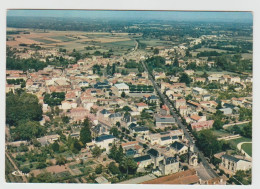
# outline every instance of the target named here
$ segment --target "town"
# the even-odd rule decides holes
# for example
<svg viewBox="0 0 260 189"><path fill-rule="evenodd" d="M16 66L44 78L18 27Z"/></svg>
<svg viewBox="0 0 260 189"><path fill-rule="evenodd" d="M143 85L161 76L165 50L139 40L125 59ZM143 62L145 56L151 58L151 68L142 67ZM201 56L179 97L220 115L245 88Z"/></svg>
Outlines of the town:
<svg viewBox="0 0 260 189"><path fill-rule="evenodd" d="M95 26L90 19L90 29L80 28L80 23L69 20L62 24L52 24L39 28L37 24L38 20L19 21L19 18L9 17L7 21L6 94L6 124L5 128L6 142L6 167L5 174L7 182L53 183L150 184L246 185L251 184L252 150L252 25L247 23L232 24L226 23L172 23L151 21L146 23L131 21L124 23L116 22L109 26L101 22ZM73 23L79 31L63 31L69 26L73 27Z"/></svg>

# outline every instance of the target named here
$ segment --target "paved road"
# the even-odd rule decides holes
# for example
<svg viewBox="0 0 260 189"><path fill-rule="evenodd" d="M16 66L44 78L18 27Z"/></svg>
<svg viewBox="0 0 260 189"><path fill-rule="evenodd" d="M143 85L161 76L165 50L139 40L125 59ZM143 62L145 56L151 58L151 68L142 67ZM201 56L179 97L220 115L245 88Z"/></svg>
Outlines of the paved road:
<svg viewBox="0 0 260 189"><path fill-rule="evenodd" d="M172 107L173 104L170 103L168 99L165 95L161 93L160 89L154 80L150 72L149 73L146 65L143 61L142 64L146 72L147 70L149 77L149 78L152 82L155 89L156 89L157 93L160 97L162 100L164 104L166 104L169 109L171 114L172 114L176 121L178 125L181 129L183 129L185 137L188 139L189 143L190 144L194 144L194 151L198 153L202 163L204 167L208 173L211 177L212 178L218 177L217 173L211 168L208 162L204 156L198 149L195 145L194 142L193 138L194 138L191 133L189 133L187 128L186 128L182 122L178 117L174 111Z"/></svg>

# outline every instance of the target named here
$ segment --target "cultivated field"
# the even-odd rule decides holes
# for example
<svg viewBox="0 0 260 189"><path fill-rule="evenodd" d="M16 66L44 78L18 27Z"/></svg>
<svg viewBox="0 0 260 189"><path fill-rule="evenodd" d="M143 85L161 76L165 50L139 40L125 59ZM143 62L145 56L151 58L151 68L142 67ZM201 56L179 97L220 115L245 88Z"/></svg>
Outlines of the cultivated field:
<svg viewBox="0 0 260 189"><path fill-rule="evenodd" d="M28 46L32 44L40 45L41 47L48 48L64 48L71 52L74 49L79 50L77 51L92 53L96 51L105 52L109 51L111 49L119 54L127 52L135 47L135 41L129 37L128 33L111 33L99 32L101 33L96 32L90 33L91 32L68 31L52 31L48 30L44 31L42 30L24 29L20 29L8 28L7 31L24 31L19 34L10 34L6 35L11 39L5 43L9 46L18 48L19 46L20 48L22 43ZM87 50L84 48L89 46L95 48L92 50ZM28 33L23 33L26 31Z"/></svg>

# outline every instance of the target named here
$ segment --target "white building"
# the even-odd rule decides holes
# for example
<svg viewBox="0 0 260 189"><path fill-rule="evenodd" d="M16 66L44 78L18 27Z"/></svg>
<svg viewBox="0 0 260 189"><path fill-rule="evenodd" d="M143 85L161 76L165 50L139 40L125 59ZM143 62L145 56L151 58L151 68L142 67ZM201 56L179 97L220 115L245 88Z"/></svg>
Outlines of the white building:
<svg viewBox="0 0 260 189"><path fill-rule="evenodd" d="M196 95L203 95L208 93L208 91L202 88L196 87L192 89L192 92Z"/></svg>
<svg viewBox="0 0 260 189"><path fill-rule="evenodd" d="M221 156L221 159L222 161L220 165L226 169L227 169L232 172L234 173L239 170L241 170L245 171L251 169L252 165L253 164L249 161L242 159L240 159L230 155L225 154Z"/></svg>
<svg viewBox="0 0 260 189"><path fill-rule="evenodd" d="M116 88L119 95L123 94L121 93L124 92L126 93L124 94L129 94L129 86L128 85L124 83L119 83L121 84L116 84L114 85Z"/></svg>
<svg viewBox="0 0 260 189"><path fill-rule="evenodd" d="M111 144L117 139L112 135L102 135L98 137L92 142L102 149L105 148L107 153L108 151L109 153L109 148L110 144Z"/></svg>

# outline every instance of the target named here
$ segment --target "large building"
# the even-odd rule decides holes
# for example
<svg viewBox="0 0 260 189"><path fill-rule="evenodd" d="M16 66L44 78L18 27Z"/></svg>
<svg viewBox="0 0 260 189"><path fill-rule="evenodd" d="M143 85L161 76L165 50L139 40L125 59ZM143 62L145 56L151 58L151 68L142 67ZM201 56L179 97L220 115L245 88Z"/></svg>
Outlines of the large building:
<svg viewBox="0 0 260 189"><path fill-rule="evenodd" d="M235 172L239 170L243 170L243 171L251 169L252 165L253 164L249 161L244 159L240 159L230 155L225 154L221 156L221 161L222 161L220 165L221 167L230 171L233 173L237 173Z"/></svg>
<svg viewBox="0 0 260 189"><path fill-rule="evenodd" d="M121 84L116 84L114 85L117 91L118 95L120 95L124 92L126 93L124 94L129 94L129 86L128 85L124 83L119 83Z"/></svg>
<svg viewBox="0 0 260 189"><path fill-rule="evenodd" d="M201 131L199 130L210 129L213 127L214 121L215 120L210 120L206 121L202 121L193 123L191 125L192 130Z"/></svg>
<svg viewBox="0 0 260 189"><path fill-rule="evenodd" d="M162 128L162 129L166 127L170 127L173 126L176 122L174 118L170 117L156 117L155 119L156 123L156 127L158 128Z"/></svg>

